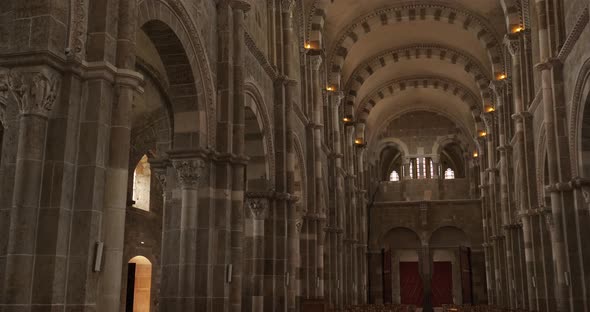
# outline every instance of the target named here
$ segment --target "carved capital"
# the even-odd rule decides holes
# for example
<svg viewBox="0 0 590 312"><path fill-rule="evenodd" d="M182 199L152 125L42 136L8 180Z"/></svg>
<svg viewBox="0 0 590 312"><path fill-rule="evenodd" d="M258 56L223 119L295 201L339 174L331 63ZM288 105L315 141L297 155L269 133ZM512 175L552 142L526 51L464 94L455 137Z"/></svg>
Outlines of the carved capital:
<svg viewBox="0 0 590 312"><path fill-rule="evenodd" d="M505 35L504 40L504 44L507 48L509 52L512 56L516 56L520 54L520 34L518 33L512 33L514 34L509 34Z"/></svg>
<svg viewBox="0 0 590 312"><path fill-rule="evenodd" d="M264 219L265 216L269 206L268 199L264 198L246 198L246 206L251 212L253 217L258 220Z"/></svg>
<svg viewBox="0 0 590 312"><path fill-rule="evenodd" d="M205 164L202 159L181 159L177 160L173 160L173 165L176 170L179 182L183 188L195 188L198 186L199 178L203 175Z"/></svg>
<svg viewBox="0 0 590 312"><path fill-rule="evenodd" d="M37 71L11 71L6 74L6 77L0 79L4 80L4 84L17 103L19 110L21 114L35 114L47 117L49 113L52 109L56 101L59 94L60 77L56 74L50 74Z"/></svg>
<svg viewBox="0 0 590 312"><path fill-rule="evenodd" d="M281 0L281 7L282 11L286 13L291 12L293 11L295 3L295 0Z"/></svg>
<svg viewBox="0 0 590 312"><path fill-rule="evenodd" d="M559 58L549 58L547 59L546 59L542 62L535 65L535 69L539 70L540 71L555 69L560 68L563 64Z"/></svg>
<svg viewBox="0 0 590 312"><path fill-rule="evenodd" d="M249 11L251 9L251 5L248 1L242 0L232 0L230 3L231 7L234 9L243 11L244 13Z"/></svg>
<svg viewBox="0 0 590 312"><path fill-rule="evenodd" d="M323 59L321 55L312 55L311 57L310 55L310 60L312 69L316 71L320 71L319 70L323 61Z"/></svg>
<svg viewBox="0 0 590 312"><path fill-rule="evenodd" d="M297 233L301 233L302 228L303 224L303 220L302 218L298 218L297 220L296 218L295 224L295 228L296 226Z"/></svg>

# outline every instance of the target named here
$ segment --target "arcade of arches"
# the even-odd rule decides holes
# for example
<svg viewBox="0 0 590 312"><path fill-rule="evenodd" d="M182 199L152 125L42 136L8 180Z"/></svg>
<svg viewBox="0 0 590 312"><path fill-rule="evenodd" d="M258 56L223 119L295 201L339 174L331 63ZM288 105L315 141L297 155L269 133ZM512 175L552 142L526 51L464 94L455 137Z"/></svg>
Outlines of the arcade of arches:
<svg viewBox="0 0 590 312"><path fill-rule="evenodd" d="M209 312L342 311L349 307L387 304L416 306L420 311L438 310L444 305L475 305L536 312L590 312L590 0L0 0L0 312L141 312L204 311Z"/></svg>

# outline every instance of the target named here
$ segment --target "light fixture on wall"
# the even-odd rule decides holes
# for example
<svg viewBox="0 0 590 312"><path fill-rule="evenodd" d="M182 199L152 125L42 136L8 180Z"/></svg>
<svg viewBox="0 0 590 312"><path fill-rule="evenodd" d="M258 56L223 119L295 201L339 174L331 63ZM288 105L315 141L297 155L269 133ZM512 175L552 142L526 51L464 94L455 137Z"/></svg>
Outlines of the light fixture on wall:
<svg viewBox="0 0 590 312"><path fill-rule="evenodd" d="M495 111L496 110L494 106L492 105L485 105L484 110L487 113L491 113Z"/></svg>
<svg viewBox="0 0 590 312"><path fill-rule="evenodd" d="M306 43L305 43L304 47L307 51L308 50L312 49L312 45L308 42Z"/></svg>
<svg viewBox="0 0 590 312"><path fill-rule="evenodd" d="M326 91L330 92L334 92L336 91L336 87L332 85L328 85L326 88Z"/></svg>
<svg viewBox="0 0 590 312"><path fill-rule="evenodd" d="M479 153L476 151L474 152L473 153L473 158L478 158L479 157Z"/></svg>
<svg viewBox="0 0 590 312"><path fill-rule="evenodd" d="M485 130L481 130L478 132L478 136L481 137L485 137L487 136L487 132Z"/></svg>
<svg viewBox="0 0 590 312"><path fill-rule="evenodd" d="M521 32L525 29L524 28L522 25L516 25L512 27L511 31L513 34Z"/></svg>
<svg viewBox="0 0 590 312"><path fill-rule="evenodd" d="M496 76L496 80L501 81L506 79L507 77L508 76L504 73L497 73Z"/></svg>
<svg viewBox="0 0 590 312"><path fill-rule="evenodd" d="M344 116L342 119L342 121L346 124L351 123L352 121L352 117L350 116Z"/></svg>

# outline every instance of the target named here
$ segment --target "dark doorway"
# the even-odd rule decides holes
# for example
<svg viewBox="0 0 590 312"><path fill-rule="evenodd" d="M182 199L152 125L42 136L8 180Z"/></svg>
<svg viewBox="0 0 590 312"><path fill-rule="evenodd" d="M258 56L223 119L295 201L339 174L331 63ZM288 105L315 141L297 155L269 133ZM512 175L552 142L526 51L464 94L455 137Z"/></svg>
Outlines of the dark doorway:
<svg viewBox="0 0 590 312"><path fill-rule="evenodd" d="M135 289L135 279L136 267L136 263L128 263L127 284L126 305L126 312L133 312L133 308Z"/></svg>

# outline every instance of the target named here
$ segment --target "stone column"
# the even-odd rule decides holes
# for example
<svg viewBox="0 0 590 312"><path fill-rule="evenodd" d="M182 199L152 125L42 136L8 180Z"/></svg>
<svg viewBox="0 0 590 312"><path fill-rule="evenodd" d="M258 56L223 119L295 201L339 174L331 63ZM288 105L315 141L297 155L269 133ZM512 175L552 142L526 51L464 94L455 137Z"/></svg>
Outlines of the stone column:
<svg viewBox="0 0 590 312"><path fill-rule="evenodd" d="M511 77L513 92L513 112L515 144L516 166L520 171L515 173L515 184L520 186L521 190L520 197L520 207L516 207L521 217L522 225L524 248L524 254L526 266L526 297L528 299L524 307L533 308L534 291L531 281L534 275L534 269L530 219L527 215L527 211L533 209L532 203L536 201L536 178L532 181L528 179L535 170L534 165L534 158L531 157L530 163L527 163L526 156L527 151L531 154L535 149L528 150L526 144L525 119L523 112L525 111L523 103L523 88L521 72L521 57L520 53L522 44L522 35L519 33L506 35L504 42L508 49L511 55L512 67L512 73Z"/></svg>
<svg viewBox="0 0 590 312"><path fill-rule="evenodd" d="M547 40L546 30L539 29L542 53L540 57L545 57L545 63L537 64L537 69L541 71L544 121L546 135L547 153L547 159L549 174L549 181L550 187L545 190L551 194L551 199L552 221L547 224L552 227L551 234L553 257L555 264L555 286L556 294L557 312L569 311L569 291L566 281L566 275L568 274L566 249L563 231L563 208L560 194L562 190L559 183L559 172L558 163L557 144L555 132L555 121L552 82L551 63L547 58L547 51L543 51L543 40ZM539 17L546 18L543 15Z"/></svg>
<svg viewBox="0 0 590 312"><path fill-rule="evenodd" d="M344 194L343 165L343 161L341 131L342 124L339 116L339 112L342 108L341 104L343 97L342 92L330 93L330 98L333 106L332 113L333 136L334 140L333 145L333 153L330 158L333 164L330 176L334 190L330 197L330 208L328 212L328 216L327 225L325 230L328 244L327 248L329 261L326 265L326 290L325 295L328 303L332 306L336 306L339 299L338 283L340 278L339 261L339 240L342 227L342 208L344 204L343 198Z"/></svg>
<svg viewBox="0 0 590 312"><path fill-rule="evenodd" d="M10 72L6 82L8 89L18 106L19 116L19 132L15 167L14 190L10 215L10 224L8 232L8 243L6 255L6 265L3 278L3 293L0 297L4 299L0 306L3 311L29 311L33 303L34 266L37 255L37 248L36 244L39 214L39 205L47 136L47 127L49 114L60 94L60 76L49 69L41 68L29 68Z"/></svg>
<svg viewBox="0 0 590 312"><path fill-rule="evenodd" d="M198 183L203 173L205 165L204 161L195 155L175 153L171 152L172 164L176 172L177 182L180 188L173 193L180 205L178 210L168 210L171 214L170 224L165 223L162 251L163 258L162 265L161 301L160 310L164 312L181 311L197 311L197 304L206 304L197 301L197 297L205 297L201 275L196 274L201 271L197 263L197 255L208 251L199 249L198 242L203 240L197 238L197 225L199 212L198 205Z"/></svg>
<svg viewBox="0 0 590 312"><path fill-rule="evenodd" d="M131 122L132 106L136 90L142 78L140 74L133 71L120 69L115 82L117 96L113 104L111 122L109 150L107 166L105 174L105 183L104 206L102 226L104 245L103 255L104 259L104 269L101 279L99 297L97 304L97 309L102 310L115 311L120 308L121 282L123 259L125 220L125 216L127 205L127 194L129 171L129 153L131 141Z"/></svg>
<svg viewBox="0 0 590 312"><path fill-rule="evenodd" d="M244 311L264 311L264 307L265 263L265 257L264 253L265 247L264 243L265 227L265 219L268 212L269 204L269 199L262 197L248 197L245 204L252 214L253 218L252 233L253 233L252 244L253 255L251 271L252 275L252 281L250 290L252 299L250 307L243 306Z"/></svg>
<svg viewBox="0 0 590 312"><path fill-rule="evenodd" d="M245 74L245 55L246 51L245 40L245 14L251 7L248 1L240 0L231 0L230 4L233 17L233 32L231 36L233 40L233 73L228 79L233 79L233 99L229 112L233 111L232 121L233 131L229 136L233 146L227 152L231 153L229 158L234 160L231 163L231 178L230 245L230 259L232 267L232 277L229 289L229 298L230 310L235 312L242 311L243 291L244 267L244 249L243 245L245 220L244 216L245 176L246 165L245 146L245 94L244 90ZM220 283L214 279L213 283ZM230 59L228 66L232 63Z"/></svg>

